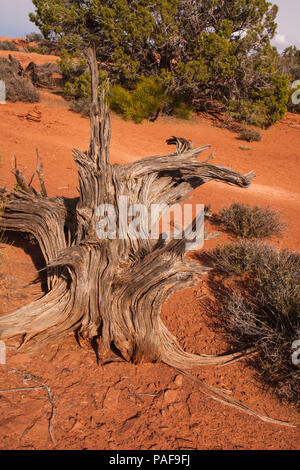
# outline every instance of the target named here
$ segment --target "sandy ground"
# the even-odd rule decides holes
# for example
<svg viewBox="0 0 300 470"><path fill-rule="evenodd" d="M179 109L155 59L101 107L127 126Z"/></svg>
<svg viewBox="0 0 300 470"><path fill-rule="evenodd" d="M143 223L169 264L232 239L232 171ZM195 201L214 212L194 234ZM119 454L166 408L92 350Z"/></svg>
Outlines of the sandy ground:
<svg viewBox="0 0 300 470"><path fill-rule="evenodd" d="M57 449L300 449L299 427L291 428L268 424L203 396L194 384L164 365L135 365L124 363L115 363L97 367L94 352L79 347L71 334L63 341L53 343L34 354L16 353L15 340L7 343L7 365L0 365L0 446L4 449L53 449L55 444ZM288 227L282 238L271 240L274 245L299 250L300 236L300 180L299 176L300 152L300 116L287 114L285 118L263 134L263 141L249 144L250 152L239 149L242 144L232 132L215 127L205 119L195 118L188 122L163 117L154 123L133 124L113 115L111 158L113 163L123 163L151 155L171 153L164 140L173 135L190 138L196 147L209 143L215 152L215 162L245 173L255 169L257 175L251 187L245 190L210 182L192 193L192 202L211 204L213 212L235 201L270 206L280 212ZM16 152L19 165L27 168L26 174L30 177L35 167L35 149L38 148L44 164L45 179L50 196L63 195L70 197L77 195L77 173L72 157L72 147L87 149L89 138L89 121L68 110L68 104L59 96L43 90L41 103L35 106L42 112L41 123L28 121L24 115L34 110L35 105L15 103L0 106L0 149L3 166L0 171L0 184L11 188L15 183L10 171L11 155ZM199 279L198 286L175 294L164 304L162 317L167 326L177 337L184 348L189 351L213 354L227 352L228 346L220 333L215 332L200 300L202 293L207 291L206 281ZM13 246L7 249L0 273L0 314L8 313L42 295L40 285L25 287L36 275L41 262L39 250L30 241L15 237ZM229 366L195 370L195 374L209 384L229 390L234 398L267 415L296 422L300 416L292 408L280 403L271 393L263 392L252 371L243 361ZM222 234L218 239L206 242L205 249L228 240L228 235ZM54 404L52 439L48 430ZM4 391L34 386L32 390Z"/></svg>
<svg viewBox="0 0 300 470"><path fill-rule="evenodd" d="M25 67L32 61L37 65L42 65L45 63L56 63L59 58L57 56L53 55L44 55L36 53L31 53L19 51L0 50L0 57L7 58L11 55L17 59L18 59L22 66ZM1 38L0 36L0 41L5 40L7 39L5 38Z"/></svg>

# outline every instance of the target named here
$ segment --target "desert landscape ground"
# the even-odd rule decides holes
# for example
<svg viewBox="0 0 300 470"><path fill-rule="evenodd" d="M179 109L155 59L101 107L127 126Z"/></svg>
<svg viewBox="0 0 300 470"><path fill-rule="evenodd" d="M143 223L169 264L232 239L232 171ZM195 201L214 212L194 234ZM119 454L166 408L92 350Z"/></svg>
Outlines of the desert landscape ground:
<svg viewBox="0 0 300 470"><path fill-rule="evenodd" d="M266 423L202 395L195 384L167 366L155 364L135 365L121 361L98 367L93 350L78 347L73 334L32 354L15 351L18 341L7 341L7 363L0 366L0 440L2 449L267 449L300 449L299 427L284 427ZM300 154L300 116L289 113L269 130L262 131L263 141L251 143L248 151L242 150L236 134L216 126L207 118L195 116L189 122L163 116L153 123L134 124L112 115L111 162L122 164L152 155L168 154L170 150L165 140L173 135L191 139L195 147L210 144L215 154L215 162L245 173L254 170L257 176L247 190L215 183L209 183L193 191L191 202L209 204L213 213L235 201L270 207L280 212L287 228L282 237L272 239L272 245L300 251L300 180L299 176ZM0 186L13 187L16 181L10 171L11 157L15 152L20 167L26 167L26 174L30 177L36 166L35 153L37 147L44 165L44 173L49 195L77 196L77 173L72 154L73 147L86 150L89 144L89 120L70 111L68 104L60 95L44 89L38 104L8 103L0 106L0 148L2 165L0 176ZM176 293L163 305L162 320L187 351L218 355L230 349L220 332L215 331L202 301L203 294L214 296L203 276L195 288ZM43 295L41 282L28 286L36 277L42 261L39 249L30 241L14 234L11 245L6 248L0 272L0 316L10 312ZM193 374L210 385L226 389L235 398L265 415L295 423L299 423L299 415L292 407L282 403L269 392L264 391L245 360L228 366L194 370ZM13 51L24 67L32 60L38 63L48 62L50 57ZM230 240L230 236L222 232L218 238L205 243L205 249ZM26 120L26 113L41 111L41 122ZM0 51L0 57L7 57L9 51ZM26 386L32 389L13 391ZM210 225L210 231L219 230Z"/></svg>

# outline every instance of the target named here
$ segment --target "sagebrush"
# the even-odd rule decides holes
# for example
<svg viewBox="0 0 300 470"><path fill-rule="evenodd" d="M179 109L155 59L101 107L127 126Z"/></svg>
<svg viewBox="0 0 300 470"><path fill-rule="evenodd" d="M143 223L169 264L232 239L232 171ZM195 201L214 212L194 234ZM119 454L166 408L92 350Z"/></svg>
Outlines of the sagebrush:
<svg viewBox="0 0 300 470"><path fill-rule="evenodd" d="M261 134L258 130L245 128L239 134L239 138L240 140L244 140L248 142L259 141L262 139L262 135Z"/></svg>
<svg viewBox="0 0 300 470"><path fill-rule="evenodd" d="M216 248L207 253L217 271L226 275L242 275L243 283L235 283L231 288L224 288L218 302L219 306L221 322L228 338L235 347L255 347L258 353L254 356L252 363L258 371L260 379L269 387L273 389L279 397L300 406L300 368L292 362L292 346L295 341L300 339L300 254L287 250L279 250L264 243L258 242L242 241L238 243Z"/></svg>
<svg viewBox="0 0 300 470"><path fill-rule="evenodd" d="M5 59L0 59L0 80L3 80L5 82L6 90L6 100L13 102L19 101L26 102L38 102L40 98L39 92L29 79L26 77L20 76L15 74L9 61Z"/></svg>
<svg viewBox="0 0 300 470"><path fill-rule="evenodd" d="M18 51L16 50L18 50L17 46L11 41L0 41L0 50Z"/></svg>
<svg viewBox="0 0 300 470"><path fill-rule="evenodd" d="M268 207L263 207L247 205L240 203L233 203L228 207L224 207L215 218L216 222L226 227L226 229L235 235L244 238L258 238L258 239L281 235L285 227L284 223L281 220L280 214Z"/></svg>
<svg viewBox="0 0 300 470"><path fill-rule="evenodd" d="M79 99L77 100L72 100L70 104L70 110L77 113L81 114L83 116L88 117L90 113L90 101L85 99Z"/></svg>

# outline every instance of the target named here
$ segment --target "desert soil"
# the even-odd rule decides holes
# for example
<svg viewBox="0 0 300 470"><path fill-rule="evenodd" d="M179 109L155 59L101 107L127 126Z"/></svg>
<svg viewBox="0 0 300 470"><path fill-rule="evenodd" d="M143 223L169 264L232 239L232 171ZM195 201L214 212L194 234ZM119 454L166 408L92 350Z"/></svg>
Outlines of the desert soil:
<svg viewBox="0 0 300 470"><path fill-rule="evenodd" d="M300 449L299 426L292 428L270 424L214 401L202 395L195 384L166 366L157 364L135 365L123 362L98 366L93 351L80 347L72 334L31 354L16 352L17 340L7 341L7 363L0 365L0 449L152 449ZM223 206L237 201L265 206L278 210L287 226L284 236L269 242L276 246L299 250L300 236L300 116L287 114L284 119L263 133L262 142L247 144L252 150L246 151L239 148L243 144L232 132L216 127L207 119L195 117L189 122L162 117L154 123L133 124L113 115L112 128L111 161L123 164L146 156L171 153L165 142L172 134L192 139L195 147L210 143L215 153L213 163L222 164L244 173L255 170L257 177L247 190L210 182L191 193L191 202L209 204L215 213ZM9 103L0 106L0 148L2 165L0 176L0 185L12 188L15 182L10 170L11 156L16 153L19 166L25 167L29 178L35 169L35 152L38 147L42 159L49 195L77 196L77 172L72 156L72 148L87 149L89 141L89 120L69 111L68 104L59 95L43 90L39 104ZM204 277L195 288L184 290L172 296L163 306L162 319L187 351L211 354L226 352L230 349L220 331L216 332L200 297L209 290ZM4 315L42 295L41 283L28 286L36 277L42 262L39 250L30 240L15 235L13 245L6 248L4 262L0 269L0 315ZM264 391L245 360L225 367L199 368L192 373L209 384L229 390L232 396L256 410L275 418L296 422L300 417L292 407L282 403L269 392ZM39 63L49 61L47 57L15 52L24 65L38 56ZM205 242L206 249L229 240L229 236L221 232L220 238ZM30 122L25 116L37 108L41 113L41 122ZM9 55L2 51L1 56ZM52 428L50 437L49 422Z"/></svg>

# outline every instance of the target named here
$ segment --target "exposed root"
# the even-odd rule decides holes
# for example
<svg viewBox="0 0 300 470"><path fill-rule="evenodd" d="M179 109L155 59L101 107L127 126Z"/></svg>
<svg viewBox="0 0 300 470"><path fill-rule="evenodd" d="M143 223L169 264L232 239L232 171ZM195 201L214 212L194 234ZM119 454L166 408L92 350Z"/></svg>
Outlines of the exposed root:
<svg viewBox="0 0 300 470"><path fill-rule="evenodd" d="M224 391L218 388L207 385L202 381L195 377L190 373L185 370L176 369L183 374L189 379L197 384L199 390L204 394L210 398L214 400L224 404L235 408L243 412L253 416L267 423L285 426L292 427L297 427L298 423L293 423L286 421L274 419L260 413L252 409L245 405L241 402L236 400L231 397Z"/></svg>
<svg viewBox="0 0 300 470"><path fill-rule="evenodd" d="M216 355L192 354L187 352L182 349L175 338L160 320L160 329L162 333L162 336L160 340L162 347L161 361L170 366L176 369L185 370L198 366L215 365L220 366L229 364L246 358L256 353L254 348L250 348L244 351L240 351L228 354L214 356Z"/></svg>
<svg viewBox="0 0 300 470"><path fill-rule="evenodd" d="M70 303L71 297L70 292L66 291L66 287L62 282L42 298L10 314L0 317L0 338L8 338L20 335L25 335L23 343L24 345L32 338L45 331L49 330L49 334L52 328L63 323L68 317L71 306ZM62 327L62 332L68 329Z"/></svg>

